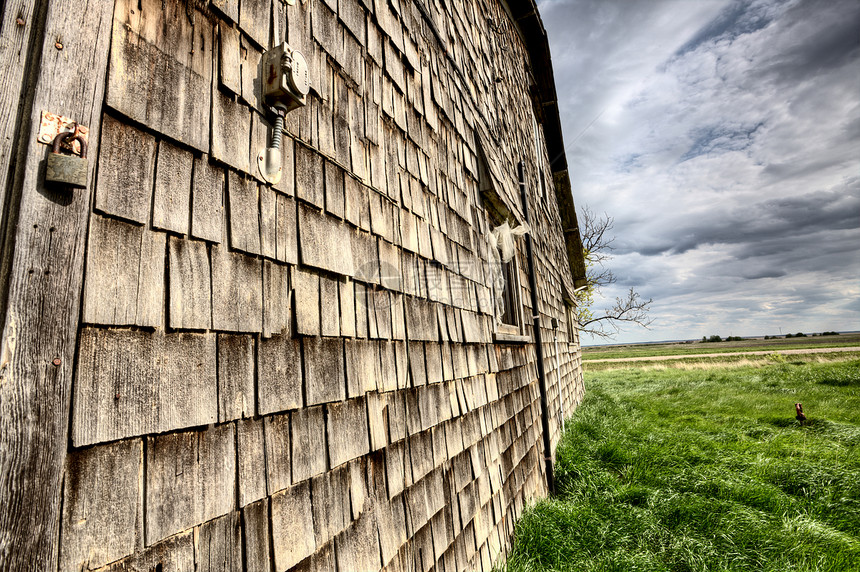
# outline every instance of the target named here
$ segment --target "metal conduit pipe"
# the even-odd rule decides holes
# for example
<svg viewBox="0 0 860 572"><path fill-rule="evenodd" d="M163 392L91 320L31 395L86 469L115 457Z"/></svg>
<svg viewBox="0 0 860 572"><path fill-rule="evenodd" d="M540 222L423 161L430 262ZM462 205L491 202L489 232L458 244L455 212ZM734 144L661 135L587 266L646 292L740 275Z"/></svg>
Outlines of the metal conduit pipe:
<svg viewBox="0 0 860 572"><path fill-rule="evenodd" d="M555 487L551 447L546 378L540 323L540 319L532 240L532 231L525 235L526 241L527 257L534 336L536 347L536 353L539 387L545 469L548 491L550 495L555 495ZM528 200L524 175L524 165L521 160L518 164L518 174L524 220L526 224L530 226L529 217Z"/></svg>

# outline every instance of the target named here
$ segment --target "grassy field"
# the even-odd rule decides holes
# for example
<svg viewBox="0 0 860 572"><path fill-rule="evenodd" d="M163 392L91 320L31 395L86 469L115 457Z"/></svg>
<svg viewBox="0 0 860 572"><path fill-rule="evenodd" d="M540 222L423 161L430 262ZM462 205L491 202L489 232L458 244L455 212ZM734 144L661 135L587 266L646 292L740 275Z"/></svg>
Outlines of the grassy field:
<svg viewBox="0 0 860 572"><path fill-rule="evenodd" d="M860 359L823 363L776 356L761 364L723 367L719 364L693 369L657 368L606 371L586 374L587 397L568 424L558 451L556 471L559 494L530 508L517 525L514 544L505 565L508 572L541 570L588 571L860 571ZM802 425L794 419L794 402L802 402L809 419Z"/></svg>
<svg viewBox="0 0 860 572"><path fill-rule="evenodd" d="M860 334L844 334L838 335L766 340L762 339L748 339L741 341L705 343L700 342L678 343L595 346L583 348L583 360L610 359L651 356L662 356L709 353L720 353L746 351L775 351L785 349L801 349L860 346Z"/></svg>

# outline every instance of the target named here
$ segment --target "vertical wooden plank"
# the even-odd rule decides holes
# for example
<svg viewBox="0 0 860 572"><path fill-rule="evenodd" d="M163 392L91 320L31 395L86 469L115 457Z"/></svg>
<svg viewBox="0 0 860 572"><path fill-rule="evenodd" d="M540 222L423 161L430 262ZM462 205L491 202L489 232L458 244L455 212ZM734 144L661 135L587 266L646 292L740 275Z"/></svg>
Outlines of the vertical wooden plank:
<svg viewBox="0 0 860 572"><path fill-rule="evenodd" d="M243 562L240 520L240 513L237 511L205 523L199 528L197 566L195 572L231 572L243 569Z"/></svg>
<svg viewBox="0 0 860 572"><path fill-rule="evenodd" d="M266 478L266 485L269 494L286 489L291 483L291 465L290 424L290 415L285 413L266 417L263 419L265 436Z"/></svg>
<svg viewBox="0 0 860 572"><path fill-rule="evenodd" d="M266 497L267 488L266 461L264 421L260 419L244 419L237 422L238 474L237 481L239 506L242 507Z"/></svg>
<svg viewBox="0 0 860 572"><path fill-rule="evenodd" d="M272 538L275 566L275 570L287 570L314 552L316 548L314 540L313 521L310 496L310 481L304 481L285 490L272 495L271 504Z"/></svg>
<svg viewBox="0 0 860 572"><path fill-rule="evenodd" d="M14 18L11 9L7 10L0 31L0 35L4 40L0 45L0 61L4 62L2 77L0 84L0 213L6 212L5 205L7 200L8 178L11 174L9 167L14 158L19 139L16 135L16 130L23 129L26 122L24 117L19 117L19 107L22 93L28 88L27 68L33 65L34 58L31 54L31 47L38 45L30 43L32 35L39 33L41 15L39 9L40 3L34 0L26 0L17 4L17 12ZM20 118L22 125L17 125Z"/></svg>
<svg viewBox="0 0 860 572"><path fill-rule="evenodd" d="M291 334L290 328L291 324L291 291L289 287L289 267L266 260L263 263L263 337L269 337L284 334L288 336Z"/></svg>
<svg viewBox="0 0 860 572"><path fill-rule="evenodd" d="M230 243L233 248L252 254L261 254L261 245L258 184L254 181L240 176L233 171L229 171L227 192L228 196L229 214Z"/></svg>
<svg viewBox="0 0 860 572"><path fill-rule="evenodd" d="M223 331L246 332L262 332L263 303L262 298L262 264L260 260L238 253L228 251L224 245L212 245L211 250L212 282L212 312L214 329Z"/></svg>
<svg viewBox="0 0 860 572"><path fill-rule="evenodd" d="M128 330L108 330L87 327L81 331L77 379L72 417L72 442L76 447L139 435L173 430L216 422L217 414L216 348L214 334L169 333Z"/></svg>
<svg viewBox="0 0 860 572"><path fill-rule="evenodd" d="M89 323L159 327L163 324L164 272L165 238L163 233L150 231L142 227L94 215L91 219L89 244L84 285L83 321Z"/></svg>
<svg viewBox="0 0 860 572"><path fill-rule="evenodd" d="M56 545L62 470L68 441L68 421L74 351L79 315L86 221L92 195L87 191L70 194L44 186L42 162L47 150L33 137L28 137L24 157L30 158L15 175L13 192L17 197L18 224L8 231L15 252L3 252L6 297L0 341L0 456L0 527L5 541L0 542L0 569L56 569ZM110 41L111 3L47 3L44 36L33 44L41 49L31 55L37 72L30 108L23 107L31 126L39 125L42 108L74 118L97 134L100 130L105 71ZM91 156L98 155L98 140L90 143ZM58 37L64 38L64 50L54 47ZM16 25L11 11L4 20Z"/></svg>
<svg viewBox="0 0 860 572"><path fill-rule="evenodd" d="M346 392L346 388L343 341L339 338L303 337L304 376L305 398L307 406L328 402L344 400Z"/></svg>
<svg viewBox="0 0 860 572"><path fill-rule="evenodd" d="M292 453L293 468L292 473L292 479L294 483L304 481L322 473L326 470L326 456L322 453L325 448L325 422L323 406L302 408L291 415Z"/></svg>
<svg viewBox="0 0 860 572"><path fill-rule="evenodd" d="M250 504L242 509L242 521L245 540L246 572L271 572L269 521L269 508L268 499L264 499L255 503Z"/></svg>
<svg viewBox="0 0 860 572"><path fill-rule="evenodd" d="M300 340L282 335L261 339L258 344L258 411L260 415L302 407L302 383L301 350Z"/></svg>
<svg viewBox="0 0 860 572"><path fill-rule="evenodd" d="M211 113L211 127L212 133L210 154L214 159L246 173L250 171L249 157L250 151L250 139L251 113L248 108L213 88L213 103Z"/></svg>
<svg viewBox="0 0 860 572"><path fill-rule="evenodd" d="M219 21L219 80L221 85L237 95L240 93L240 64L239 31L225 22Z"/></svg>

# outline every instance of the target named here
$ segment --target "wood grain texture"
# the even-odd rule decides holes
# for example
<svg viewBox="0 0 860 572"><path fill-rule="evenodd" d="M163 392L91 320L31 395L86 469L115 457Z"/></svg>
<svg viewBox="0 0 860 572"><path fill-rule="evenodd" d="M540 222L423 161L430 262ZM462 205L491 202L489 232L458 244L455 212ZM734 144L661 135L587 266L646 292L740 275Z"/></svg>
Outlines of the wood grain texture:
<svg viewBox="0 0 860 572"><path fill-rule="evenodd" d="M210 155L217 161L222 162L245 173L250 172L250 141L251 111L241 103L213 88L212 95L211 128L212 133Z"/></svg>
<svg viewBox="0 0 860 572"><path fill-rule="evenodd" d="M218 334L218 421L222 422L253 416L255 408L255 340L251 335Z"/></svg>
<svg viewBox="0 0 860 572"><path fill-rule="evenodd" d="M258 412L262 415L302 407L302 399L301 341L283 335L259 339L257 360L258 376Z"/></svg>
<svg viewBox="0 0 860 572"><path fill-rule="evenodd" d="M219 80L221 85L237 95L241 92L240 47L239 40L240 34L238 30L225 22L221 21L219 24Z"/></svg>
<svg viewBox="0 0 860 572"><path fill-rule="evenodd" d="M240 513L236 511L205 523L199 527L197 547L197 572L232 572L243 569L243 558L240 517Z"/></svg>
<svg viewBox="0 0 860 572"><path fill-rule="evenodd" d="M346 388L343 341L338 338L307 337L302 339L304 364L304 375L305 401L308 406L327 402L343 400L346 394Z"/></svg>
<svg viewBox="0 0 860 572"><path fill-rule="evenodd" d="M98 572L150 572L154 570L160 570L164 572L186 572L195 569L195 534L193 530L188 530L146 548L132 556L100 569Z"/></svg>
<svg viewBox="0 0 860 572"><path fill-rule="evenodd" d="M146 461L146 543L151 544L171 535L234 510L236 501L236 459L234 425L227 424L200 431L190 431L147 438Z"/></svg>
<svg viewBox="0 0 860 572"><path fill-rule="evenodd" d="M288 488L291 483L291 451L290 414L279 414L264 418L266 463L265 468L267 491L271 494Z"/></svg>
<svg viewBox="0 0 860 572"><path fill-rule="evenodd" d="M271 545L269 522L269 498L245 506L242 510L242 520L245 542L246 572L270 572L272 568L270 545Z"/></svg>
<svg viewBox="0 0 860 572"><path fill-rule="evenodd" d="M28 134L22 143L26 159L16 171L13 186L18 225L8 228L4 243L3 263L5 300L0 341L0 507L0 569L53 569L57 568L57 536L62 473L68 440L69 410L75 346L80 310L86 224L92 194L86 191L70 193L43 185L45 147ZM83 6L70 3L51 3L45 6L44 36L32 38L37 51L25 55L34 65L34 83L29 86L32 97L21 109L27 125L38 126L42 108L75 119L95 133L100 132L105 70L109 51L110 3L94 3ZM39 26L25 1L14 5L22 10L26 26ZM8 4L3 23L17 26L17 15ZM99 141L90 141L91 156L98 156ZM66 40L62 52L54 46L59 36ZM14 62L14 56L4 61L3 69ZM2 86L14 87L14 78ZM13 95L4 93L4 103ZM83 83L78 77L92 78ZM77 73L67 73L71 66ZM13 107L21 103L16 97Z"/></svg>
<svg viewBox="0 0 860 572"><path fill-rule="evenodd" d="M212 242L218 243L222 242L223 202L223 196L225 176L223 170L215 167L209 163L207 154L194 159L194 169L192 185L191 222L191 236Z"/></svg>
<svg viewBox="0 0 860 572"><path fill-rule="evenodd" d="M229 214L230 243L232 248L251 254L261 254L260 213L259 195L258 186L254 180L241 177L233 171L229 171L227 191L228 196Z"/></svg>
<svg viewBox="0 0 860 572"><path fill-rule="evenodd" d="M326 469L326 456L320 453L325 450L325 417L323 406L302 408L291 414L291 424L292 478L293 482L300 482L311 478L323 473Z"/></svg>
<svg viewBox="0 0 860 572"><path fill-rule="evenodd" d="M236 423L237 435L238 473L237 477L238 497L239 506L243 507L265 497L267 492L266 457L264 419L243 419Z"/></svg>
<svg viewBox="0 0 860 572"><path fill-rule="evenodd" d="M262 296L262 264L260 260L235 252L230 252L224 245L212 245L211 250L212 280L212 301L213 329L230 332L262 332L263 301Z"/></svg>
<svg viewBox="0 0 860 572"><path fill-rule="evenodd" d="M292 292L289 285L289 267L266 260L263 263L263 337L270 337L274 335L291 335L291 320L292 314L291 310Z"/></svg>
<svg viewBox="0 0 860 572"><path fill-rule="evenodd" d="M138 122L200 151L209 151L209 126L214 38L213 27L207 18L196 9L186 10L185 3L178 0L120 0L115 4L106 104Z"/></svg>
<svg viewBox="0 0 860 572"><path fill-rule="evenodd" d="M83 321L87 323L115 325L131 325L161 327L163 321L165 234L144 229L146 228L93 214L91 219L89 243L84 284L83 305Z"/></svg>
<svg viewBox="0 0 860 572"><path fill-rule="evenodd" d="M131 554L135 548L135 538L142 532L135 529L142 512L139 476L142 472L143 445L139 438L69 453L66 464L66 475L63 490L62 543L60 549L60 570L95 569Z"/></svg>
<svg viewBox="0 0 860 572"><path fill-rule="evenodd" d="M26 92L28 80L26 74L28 67L35 58L31 55L31 37L39 32L40 14L38 1L28 0L16 4L17 12L13 18L12 9L7 10L0 29L0 61L5 62L0 71L0 212L5 212L9 178L12 174L9 169L10 163L14 160L19 140L15 132L22 127L17 124L25 117L19 115L19 107L22 95Z"/></svg>
<svg viewBox="0 0 860 572"><path fill-rule="evenodd" d="M349 467L345 464L337 468L315 477L311 480L312 508L314 524L314 533L316 545L321 546L325 544L349 525L352 519L349 493L350 481Z"/></svg>
<svg viewBox="0 0 860 572"><path fill-rule="evenodd" d="M313 519L311 504L310 481L305 481L271 496L271 504L272 538L275 570L288 570L305 558L311 555L316 548L314 540Z"/></svg>
<svg viewBox="0 0 860 572"><path fill-rule="evenodd" d="M168 241L169 289L169 326L174 329L194 329L203 330L210 329L212 325L211 312L211 273L208 250L205 242L184 239L171 236Z"/></svg>
<svg viewBox="0 0 860 572"><path fill-rule="evenodd" d="M193 162L193 157L192 153L163 140L159 142L156 169L152 218L152 224L154 228L162 229L182 234L188 234L189 230L192 168Z"/></svg>
<svg viewBox="0 0 860 572"><path fill-rule="evenodd" d="M298 334L313 336L320 334L320 312L319 275L292 267L291 284L294 290L296 321L296 330Z"/></svg>
<svg viewBox="0 0 860 572"><path fill-rule="evenodd" d="M97 182L95 208L108 214L143 224L149 224L152 197L156 152L156 141L154 137L105 114L102 135L103 150L99 155L99 176ZM90 156L96 156L90 151Z"/></svg>
<svg viewBox="0 0 860 572"><path fill-rule="evenodd" d="M328 405L327 429L329 462L332 468L369 452L370 448L367 419L367 409L364 397Z"/></svg>
<svg viewBox="0 0 860 572"><path fill-rule="evenodd" d="M72 442L77 446L213 423L217 418L216 348L214 334L171 333L84 328L81 333L78 360L78 372L72 416Z"/></svg>

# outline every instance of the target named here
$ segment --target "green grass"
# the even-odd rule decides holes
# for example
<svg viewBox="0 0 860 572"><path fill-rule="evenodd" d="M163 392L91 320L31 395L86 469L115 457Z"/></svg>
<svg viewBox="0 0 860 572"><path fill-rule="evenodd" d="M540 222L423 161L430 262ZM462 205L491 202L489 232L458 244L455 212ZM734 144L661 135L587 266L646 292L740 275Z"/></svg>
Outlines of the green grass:
<svg viewBox="0 0 860 572"><path fill-rule="evenodd" d="M505 566L508 571L558 570L571 571L860 571L860 359L829 364L778 359L770 365L692 370L661 369L619 370L586 374L587 397L568 424L557 452L556 477L559 494L528 509L516 526L514 543ZM802 402L810 421L803 425L794 420L794 402Z"/></svg>
<svg viewBox="0 0 860 572"><path fill-rule="evenodd" d="M789 349L804 349L860 346L860 334L842 334L844 335L765 340L761 339L749 339L741 341L708 343L696 342L601 346L583 347L583 360L612 359L635 357L735 352L744 351L775 351Z"/></svg>

